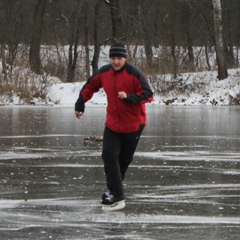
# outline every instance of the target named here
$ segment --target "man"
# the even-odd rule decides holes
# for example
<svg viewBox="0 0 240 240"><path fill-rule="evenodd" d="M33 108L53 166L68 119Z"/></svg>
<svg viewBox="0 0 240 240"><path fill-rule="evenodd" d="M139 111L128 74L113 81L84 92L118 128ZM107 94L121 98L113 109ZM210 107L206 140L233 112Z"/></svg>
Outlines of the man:
<svg viewBox="0 0 240 240"><path fill-rule="evenodd" d="M80 119L84 113L85 103L92 98L93 94L101 88L103 88L107 96L107 115L103 137L103 143L102 156L104 164L104 169L106 177L107 190L102 196L102 203L106 208L114 206L113 210L120 209L125 207L125 199L122 181L129 166L132 161L139 139L144 127L147 124L145 103L152 101L153 97L153 93L143 73L135 67L127 63L127 51L123 44L118 43L111 46L109 52L110 63L102 67L92 76L88 80L81 90L78 99L75 104L75 116Z"/></svg>

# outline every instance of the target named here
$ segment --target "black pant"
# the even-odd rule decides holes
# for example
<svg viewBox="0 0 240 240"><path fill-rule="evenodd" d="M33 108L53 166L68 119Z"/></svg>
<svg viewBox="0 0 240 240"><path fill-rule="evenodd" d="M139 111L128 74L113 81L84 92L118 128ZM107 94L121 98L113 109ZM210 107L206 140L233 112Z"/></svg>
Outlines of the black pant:
<svg viewBox="0 0 240 240"><path fill-rule="evenodd" d="M109 192L117 198L120 197L124 197L124 193L123 186L122 182L125 176L126 170L127 172L128 167L132 161L134 153L136 149L139 139L144 128L143 124L137 132L129 133L117 133L110 130L109 128L105 127L103 138L103 145L102 156L104 163L104 167L106 178L107 184L107 188L111 191Z"/></svg>

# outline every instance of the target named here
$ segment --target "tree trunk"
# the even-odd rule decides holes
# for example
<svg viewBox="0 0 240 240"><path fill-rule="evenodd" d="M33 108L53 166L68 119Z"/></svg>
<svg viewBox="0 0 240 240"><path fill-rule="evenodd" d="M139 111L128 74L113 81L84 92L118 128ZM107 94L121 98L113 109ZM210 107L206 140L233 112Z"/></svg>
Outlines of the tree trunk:
<svg viewBox="0 0 240 240"><path fill-rule="evenodd" d="M81 18L79 15L79 10L80 0L78 0L76 8L73 14L72 25L72 29L69 47L69 55L67 71L67 82L73 82L75 77L75 73L78 55L78 47L80 35L80 26Z"/></svg>
<svg viewBox="0 0 240 240"><path fill-rule="evenodd" d="M121 15L121 11L119 5L119 0L109 0L107 1L105 0L105 3L109 6L111 15L112 27L112 32L113 42L125 42L125 35L124 33L122 20Z"/></svg>
<svg viewBox="0 0 240 240"><path fill-rule="evenodd" d="M173 76L175 80L177 77L177 73L178 67L177 63L176 54L175 52L176 46L174 38L172 38L171 45L171 50L172 66Z"/></svg>
<svg viewBox="0 0 240 240"><path fill-rule="evenodd" d="M140 36L140 39L143 39L144 41L145 54L146 54L147 68L148 72L152 67L152 61L153 57L152 46L150 39L151 39L148 34L146 28L144 24L143 16L143 0L139 0L138 5L137 17L138 21L138 28Z"/></svg>
<svg viewBox="0 0 240 240"><path fill-rule="evenodd" d="M102 1L103 0L99 0L96 4L95 7L95 11L94 16L95 14L94 25L94 53L92 61L91 62L93 75L98 69L98 64L100 52L99 34L99 27L100 11L100 5Z"/></svg>
<svg viewBox="0 0 240 240"><path fill-rule="evenodd" d="M7 74L7 66L5 52L6 52L6 48L5 44L1 44L0 47L0 56L2 64L2 72L3 78L0 78L0 82L1 90L3 89L3 85L7 84L5 85L8 85L9 84Z"/></svg>
<svg viewBox="0 0 240 240"><path fill-rule="evenodd" d="M189 66L188 66L187 70L193 71L195 70L194 65L194 58L193 47L193 43L192 36L190 28L190 7L188 3L187 2L183 2L182 4L183 22L184 26L186 27L185 32L186 30L187 47L188 53Z"/></svg>
<svg viewBox="0 0 240 240"><path fill-rule="evenodd" d="M43 23L43 18L47 2L47 0L38 0L38 2L35 11L34 22L32 36L30 46L29 56L29 60L30 66L32 71L37 72L35 73L40 74L41 70L40 51L41 36Z"/></svg>
<svg viewBox="0 0 240 240"><path fill-rule="evenodd" d="M89 30L88 23L88 1L90 0L84 0L83 9L83 15L84 31L84 40L85 56L85 61L86 77L89 78L90 76L90 68L89 51L89 33L88 28Z"/></svg>
<svg viewBox="0 0 240 240"><path fill-rule="evenodd" d="M208 71L211 71L211 66L209 58L208 47L206 43L204 49L205 50L205 54L207 66L208 66Z"/></svg>
<svg viewBox="0 0 240 240"><path fill-rule="evenodd" d="M225 35L225 39L227 39L227 44L225 44L226 54L228 66L229 68L233 68L236 67L234 56L234 51L233 36L233 32L231 32L231 27L233 20L232 22L231 13L231 7L229 3L229 0L226 0L225 4L227 9L226 10L227 26L226 25L227 31L226 29L227 34Z"/></svg>
<svg viewBox="0 0 240 240"><path fill-rule="evenodd" d="M215 42L217 59L218 69L218 76L219 80L222 80L227 78L228 77L227 66L226 61L224 44L223 35L222 19L222 15L221 0L212 0L213 6L214 27L215 33Z"/></svg>

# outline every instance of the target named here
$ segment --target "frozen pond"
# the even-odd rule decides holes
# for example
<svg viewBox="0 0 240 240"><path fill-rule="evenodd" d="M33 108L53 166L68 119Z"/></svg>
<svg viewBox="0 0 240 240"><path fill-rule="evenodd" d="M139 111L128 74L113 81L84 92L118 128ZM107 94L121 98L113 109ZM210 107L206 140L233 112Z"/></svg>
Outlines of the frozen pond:
<svg viewBox="0 0 240 240"><path fill-rule="evenodd" d="M0 167L1 171L0 198L0 239L35 239L42 240L49 239L60 240L94 239L135 240L139 239L182 240L234 240L239 239L240 223L240 107L179 107L148 106L149 125L145 128L132 164L127 173L125 181L126 209L116 212L106 213L101 210L100 201L101 195L105 188L105 181L101 157L101 142L85 142L84 138L92 136L102 136L105 117L105 106L88 106L83 120L77 120L74 115L73 107L18 107L1 107L0 146Z"/></svg>

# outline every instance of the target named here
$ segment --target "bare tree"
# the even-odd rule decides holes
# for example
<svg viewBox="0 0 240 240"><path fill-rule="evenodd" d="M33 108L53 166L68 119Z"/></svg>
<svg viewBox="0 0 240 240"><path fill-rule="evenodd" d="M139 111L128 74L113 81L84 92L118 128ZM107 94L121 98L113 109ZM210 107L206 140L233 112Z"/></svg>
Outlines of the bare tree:
<svg viewBox="0 0 240 240"><path fill-rule="evenodd" d="M31 70L39 74L40 74L41 67L40 54L40 47L41 37L43 22L43 18L47 2L47 0L38 0L35 11L34 22L32 35L30 47L29 56L29 60L31 68Z"/></svg>
<svg viewBox="0 0 240 240"><path fill-rule="evenodd" d="M98 0L98 1L95 6L94 13L95 18L94 19L94 53L92 61L91 62L93 75L98 69L98 63L100 51L99 34L99 28L100 10L100 6L102 2L102 0Z"/></svg>
<svg viewBox="0 0 240 240"><path fill-rule="evenodd" d="M88 6L89 2L88 0L84 0L83 7L82 6L83 12L82 10L83 14L84 32L84 40L85 56L85 60L86 64L85 65L86 73L86 77L89 78L90 76L90 68L89 51L89 34L88 17L88 10L89 12Z"/></svg>
<svg viewBox="0 0 240 240"><path fill-rule="evenodd" d="M208 68L210 71L214 66L211 60L212 47L216 46L218 64L222 63L219 53L221 39L214 30L213 17L213 1L205 0L131 0L66 0L29 0L19 1L9 0L0 2L0 43L2 47L2 54L5 53L5 62L8 69L14 64L30 62L32 69L40 72L40 68L64 78L68 75L68 81L74 81L74 72L81 75L98 69L98 56L101 44L106 44L121 41L128 46L129 56L133 56L133 61L140 66L146 67L147 71L161 73L176 73L190 70L194 71ZM227 67L234 67L239 65L239 57L238 53L240 34L239 22L240 16L240 5L239 0L221 0L222 16L223 42ZM49 59L41 63L39 53L40 41L46 45L69 46L69 56L59 54L59 59ZM89 56L85 55L86 59L80 57L79 46L84 45L87 54L89 45L94 45L95 55L89 64ZM136 59L131 46L143 45L147 57L142 61ZM206 62L199 61L199 56L193 46L206 47ZM23 54L21 50L23 45L32 50L19 59L19 53ZM79 6L75 21L73 21L73 14L76 10L76 6L79 1ZM40 3L46 3L41 8L46 11L40 11ZM152 57L151 48L155 52ZM88 9L83 8L84 2ZM96 10L99 4L101 9ZM83 68L82 59L85 63ZM181 51L183 46L185 52Z"/></svg>
<svg viewBox="0 0 240 240"><path fill-rule="evenodd" d="M229 0L225 0L225 5L226 3L225 9L226 7L225 14L227 20L226 23L226 29L225 31L226 33L224 37L226 40L225 48L226 50L226 55L229 69L230 68L236 67L236 65L237 65L234 58L234 47L235 47L233 43L234 41L234 31L231 31L231 26L234 21L234 17L232 13L232 9Z"/></svg>
<svg viewBox="0 0 240 240"><path fill-rule="evenodd" d="M212 0L213 8L214 25L215 35L215 42L217 59L218 69L218 76L219 80L222 80L228 77L227 66L226 61L223 35L222 16L221 0Z"/></svg>
<svg viewBox="0 0 240 240"><path fill-rule="evenodd" d="M104 0L105 4L106 4L109 6L111 15L112 27L112 33L113 41L116 42L122 41L123 43L125 40L125 35L124 33L122 20L121 16L121 12L119 4L119 0Z"/></svg>
<svg viewBox="0 0 240 240"><path fill-rule="evenodd" d="M138 26L139 32L141 39L143 39L145 51L147 63L148 72L152 67L152 61L153 57L152 46L150 39L151 39L149 35L148 34L146 27L144 23L144 21L143 16L144 18L143 9L144 7L143 2L144 2L143 0L139 0L138 2L137 11Z"/></svg>
<svg viewBox="0 0 240 240"><path fill-rule="evenodd" d="M78 53L78 48L80 36L80 25L81 21L80 12L80 4L81 0L78 0L77 3L76 7L73 13L72 19L70 40L69 47L68 57L67 78L67 82L73 82L75 77L75 72L77 63Z"/></svg>
<svg viewBox="0 0 240 240"><path fill-rule="evenodd" d="M191 11L190 9L191 7L188 1L183 1L180 6L181 6L181 10L182 16L183 25L185 28L186 39L187 43L188 57L188 62L189 68L188 66L187 70L194 71L194 60L193 45L193 41L190 27L191 19Z"/></svg>
<svg viewBox="0 0 240 240"><path fill-rule="evenodd" d="M3 88L3 85L8 83L7 80L8 82L7 73L7 66L5 52L6 52L6 48L5 44L1 44L0 47L0 54L2 65L2 72L3 78L0 78L0 85L1 89L0 92Z"/></svg>

